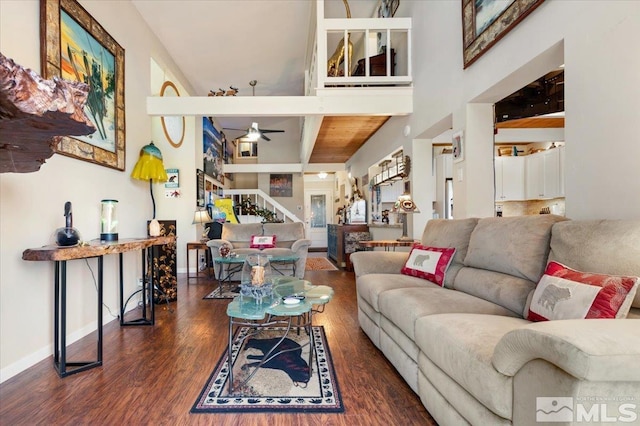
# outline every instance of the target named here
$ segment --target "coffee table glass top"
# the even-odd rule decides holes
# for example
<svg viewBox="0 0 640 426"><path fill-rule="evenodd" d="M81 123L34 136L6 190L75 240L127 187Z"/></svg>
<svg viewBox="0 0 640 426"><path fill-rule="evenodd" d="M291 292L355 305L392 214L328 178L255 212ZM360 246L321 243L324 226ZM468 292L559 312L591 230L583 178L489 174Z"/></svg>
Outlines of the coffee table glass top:
<svg viewBox="0 0 640 426"><path fill-rule="evenodd" d="M308 281L298 279L294 277L279 277L274 280L273 294L262 299L260 304L254 298L245 296L235 298L227 307L227 313L228 317L256 320L264 319L267 314L274 316L297 316L302 315L311 311L313 305L319 305L328 303L333 296L334 291L331 287L322 285L320 286L315 286ZM292 304L285 303L283 299L289 296L297 296L305 298L296 303Z"/></svg>

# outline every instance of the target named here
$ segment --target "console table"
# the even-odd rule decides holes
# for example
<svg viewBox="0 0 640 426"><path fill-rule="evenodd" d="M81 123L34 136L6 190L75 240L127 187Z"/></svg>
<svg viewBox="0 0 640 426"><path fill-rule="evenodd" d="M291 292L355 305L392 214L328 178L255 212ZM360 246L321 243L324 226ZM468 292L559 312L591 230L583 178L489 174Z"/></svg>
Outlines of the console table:
<svg viewBox="0 0 640 426"><path fill-rule="evenodd" d="M421 241L416 240L404 240L400 241L396 240L373 240L369 241L360 241L359 244L363 249L368 250L373 250L373 248L378 247L384 248L385 251L389 251L390 248L392 248L394 252L396 247L410 247Z"/></svg>
<svg viewBox="0 0 640 426"><path fill-rule="evenodd" d="M145 253L151 257L153 246L169 244L175 242L175 236L144 238L131 238L110 242L102 242L98 240L93 240L81 245L69 247L62 247L51 245L25 250L22 255L23 260L30 261L53 261L55 270L54 285L54 366L60 377L64 377L102 365L102 343L103 267L103 256L111 254L119 254L119 264L120 322L121 326L135 325L153 325L155 321L154 310L154 304L150 303L149 311L150 317L147 316L147 301L153 289L153 283L147 279L147 265ZM98 269L97 280L97 355L95 361L66 362L66 321L67 285L66 281L67 261L89 258L97 258ZM134 320L124 321L125 305L123 301L123 253L138 250L142 251L142 273L143 277L142 288L142 317ZM151 272L149 276L153 277L154 262L151 262ZM74 367L71 371L67 367Z"/></svg>
<svg viewBox="0 0 640 426"><path fill-rule="evenodd" d="M198 278L200 274L200 250L204 251L205 258L205 262L207 267L207 277L211 279L211 271L210 267L212 267L211 263L211 259L210 250L206 243L207 242L188 242L186 250L187 268L187 284L190 278ZM196 251L196 271L195 275L191 275L190 270L190 260L189 262L190 254L191 249Z"/></svg>
<svg viewBox="0 0 640 426"><path fill-rule="evenodd" d="M327 253L328 257L336 263L339 268L343 268L347 270L351 270L351 264L349 259L350 255L350 250L348 250L346 242L346 235L349 233L368 232L370 228L365 224L347 224L343 225L335 224L327 224L328 234L328 242Z"/></svg>

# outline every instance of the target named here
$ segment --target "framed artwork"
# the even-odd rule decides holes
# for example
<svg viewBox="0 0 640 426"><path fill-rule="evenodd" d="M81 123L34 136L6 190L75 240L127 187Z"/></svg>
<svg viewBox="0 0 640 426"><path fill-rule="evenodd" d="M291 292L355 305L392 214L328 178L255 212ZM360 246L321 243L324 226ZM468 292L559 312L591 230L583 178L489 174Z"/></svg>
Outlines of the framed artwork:
<svg viewBox="0 0 640 426"><path fill-rule="evenodd" d="M182 145L185 134L185 116L161 116L161 122L164 134L166 138L173 147L178 148ZM176 97L180 96L178 89L172 81L165 81L162 86L160 92L160 96L165 96L167 97L172 96Z"/></svg>
<svg viewBox="0 0 640 426"><path fill-rule="evenodd" d="M222 136L214 126L210 118L206 117L203 117L203 154L204 172L222 184L224 184L223 163L223 149Z"/></svg>
<svg viewBox="0 0 640 426"><path fill-rule="evenodd" d="M464 69L469 66L490 48L544 1L545 0L462 0L463 52Z"/></svg>
<svg viewBox="0 0 640 426"><path fill-rule="evenodd" d="M292 197L292 174L270 174L270 196L275 197Z"/></svg>
<svg viewBox="0 0 640 426"><path fill-rule="evenodd" d="M389 18L394 16L396 12L400 2L400 0L379 0L374 13L374 18Z"/></svg>
<svg viewBox="0 0 640 426"><path fill-rule="evenodd" d="M464 160L464 148L463 131L460 131L453 134L452 139L452 147L453 161L454 163L459 162Z"/></svg>
<svg viewBox="0 0 640 426"><path fill-rule="evenodd" d="M196 170L197 176L196 180L197 184L197 207L205 207L205 179L204 172L199 169Z"/></svg>
<svg viewBox="0 0 640 426"><path fill-rule="evenodd" d="M170 169L166 169L166 171L168 178L165 184L165 188L178 188L179 186L179 169L175 169L174 168Z"/></svg>
<svg viewBox="0 0 640 426"><path fill-rule="evenodd" d="M124 50L86 10L75 0L40 0L41 20L41 52L42 76L47 79L58 77L68 80L84 82L90 87L85 110L97 130L93 134L85 136L63 137L54 151L61 154L123 171L125 167L125 120L124 77Z"/></svg>

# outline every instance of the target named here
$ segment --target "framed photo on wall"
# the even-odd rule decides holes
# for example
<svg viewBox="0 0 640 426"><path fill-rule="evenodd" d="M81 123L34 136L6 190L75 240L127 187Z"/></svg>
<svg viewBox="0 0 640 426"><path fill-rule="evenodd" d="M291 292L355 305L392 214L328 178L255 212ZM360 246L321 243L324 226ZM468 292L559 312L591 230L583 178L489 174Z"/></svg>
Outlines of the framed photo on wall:
<svg viewBox="0 0 640 426"><path fill-rule="evenodd" d="M292 174L270 174L270 196L275 197L292 197Z"/></svg>
<svg viewBox="0 0 640 426"><path fill-rule="evenodd" d="M57 153L123 171L125 167L125 147L124 50L92 16L75 0L41 0L41 52L42 76L46 79L60 77L66 80L85 82L89 87L85 111L97 130L92 134L87 136L63 137L55 149Z"/></svg>
<svg viewBox="0 0 640 426"><path fill-rule="evenodd" d="M197 180L196 178L197 186L197 207L205 207L205 180L204 171L197 169L196 174L197 172Z"/></svg>
<svg viewBox="0 0 640 426"><path fill-rule="evenodd" d="M453 162L459 162L464 160L464 142L463 131L460 131L453 134L452 138L452 142Z"/></svg>
<svg viewBox="0 0 640 426"><path fill-rule="evenodd" d="M465 69L480 57L528 15L545 1L543 0L462 0L463 60Z"/></svg>

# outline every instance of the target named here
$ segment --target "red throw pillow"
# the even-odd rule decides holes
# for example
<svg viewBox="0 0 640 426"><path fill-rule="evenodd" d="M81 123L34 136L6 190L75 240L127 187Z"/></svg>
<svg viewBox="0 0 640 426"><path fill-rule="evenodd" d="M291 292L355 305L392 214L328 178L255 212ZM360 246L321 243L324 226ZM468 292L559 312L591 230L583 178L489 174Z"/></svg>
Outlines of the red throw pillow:
<svg viewBox="0 0 640 426"><path fill-rule="evenodd" d="M408 275L420 278L426 279L440 286L443 286L446 271L452 260L456 250L455 248L441 248L424 246L419 244L415 244L411 251L408 259L401 271L402 274Z"/></svg>
<svg viewBox="0 0 640 426"><path fill-rule="evenodd" d="M261 249L270 248L274 248L276 240L276 235L267 236L253 235L250 241L250 248L256 248Z"/></svg>
<svg viewBox="0 0 640 426"><path fill-rule="evenodd" d="M548 265L534 292L528 314L527 319L531 321L542 321L560 319L625 318L628 313L639 283L640 278L629 276L618 276L577 271L559 263L551 261Z"/></svg>

